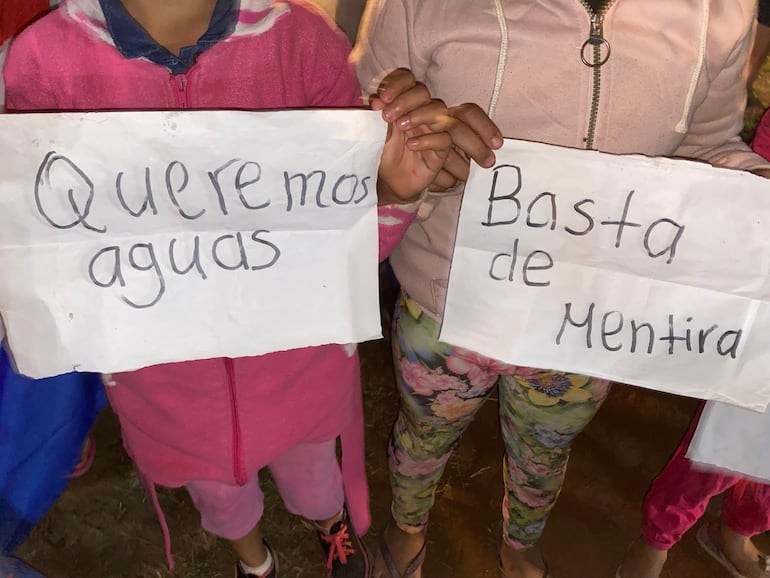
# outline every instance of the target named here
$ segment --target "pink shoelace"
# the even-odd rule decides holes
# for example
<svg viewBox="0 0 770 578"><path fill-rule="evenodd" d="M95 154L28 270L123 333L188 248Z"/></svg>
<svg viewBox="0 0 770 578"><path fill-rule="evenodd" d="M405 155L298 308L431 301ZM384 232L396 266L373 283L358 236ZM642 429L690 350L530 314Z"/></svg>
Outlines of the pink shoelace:
<svg viewBox="0 0 770 578"><path fill-rule="evenodd" d="M329 555L327 561L327 568L331 571L334 559L337 557L342 564L347 564L347 557L355 553L351 543L347 525L342 523L339 530L332 534L322 535L322 539L330 545Z"/></svg>

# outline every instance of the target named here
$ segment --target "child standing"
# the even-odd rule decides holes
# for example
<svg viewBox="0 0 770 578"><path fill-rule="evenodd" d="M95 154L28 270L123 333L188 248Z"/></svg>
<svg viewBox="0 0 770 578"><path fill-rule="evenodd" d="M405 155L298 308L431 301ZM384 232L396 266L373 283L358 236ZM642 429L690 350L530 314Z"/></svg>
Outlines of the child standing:
<svg viewBox="0 0 770 578"><path fill-rule="evenodd" d="M700 545L735 577L770 578L770 559L752 543L751 537L770 530L770 486L718 471L700 471L694 468L692 462L685 457L699 420L700 410L692 423L688 432L668 464L654 481L645 499L643 507L643 536L632 545L617 578L659 578L668 556L668 552L703 515L712 497L726 493L720 519L716 522L704 525L698 531L697 538Z"/></svg>
<svg viewBox="0 0 770 578"><path fill-rule="evenodd" d="M758 550L750 538L770 530L770 486L725 473L700 471L694 468L692 462L685 457L698 424L703 406L701 406L682 442L669 462L653 483L643 504L643 535L632 546L618 574L618 578L659 578L668 556L668 552L703 515L712 497L726 493L720 520L700 528L697 535L699 544L734 576L749 578L770 578L770 558ZM767 111L761 121L751 148L766 159L770 159L770 115Z"/></svg>
<svg viewBox="0 0 770 578"><path fill-rule="evenodd" d="M109 377L108 397L121 423L126 449L135 460L157 506L154 484L187 488L201 514L203 528L229 540L238 556L237 577L277 577L275 557L261 536L262 496L257 483L258 470L269 466L288 509L314 522L332 577L367 577L369 561L350 525L361 535L369 522L363 451L363 426L358 360L354 347L327 345L246 358L202 360L156 366ZM360 106L361 91L347 60L350 44L316 9L300 0L66 0L59 8L29 28L10 46L4 71L8 110L129 110L199 108L272 109ZM450 138L440 130L445 110L408 71L400 70L386 78L372 104L393 125L383 153L378 183L380 206L380 254L387 255L412 220L418 195L437 175L449 150ZM336 460L335 440L341 438L343 470Z"/></svg>
<svg viewBox="0 0 770 578"><path fill-rule="evenodd" d="M0 350L0 554L10 554L22 543L67 486L70 477L84 474L93 460L95 447L88 433L96 416L106 401L98 376L90 374L68 374L41 380L30 379L15 372L4 351ZM29 23L49 9L49 0L6 0L0 3L0 46ZM12 575L6 567L22 563L0 559L0 576ZM3 341L3 330L0 324L0 348ZM4 103L0 95L0 113Z"/></svg>
<svg viewBox="0 0 770 578"><path fill-rule="evenodd" d="M738 137L746 95L744 69L755 26L757 0L686 0L674 3L667 0L381 0L369 2L355 50L359 77L364 86L392 68L408 65L436 96L446 100L457 123L451 130L456 148L487 168L495 165L492 150L502 145L502 136L561 146L594 149L608 153L689 158L736 169L767 169L768 164L748 150ZM551 575L539 542L563 484L573 439L587 426L608 394L608 381L544 368L513 367L441 341L439 336L468 159L452 152L436 187L455 187L454 194L428 195L416 221L390 259L403 292L395 313L394 360L401 403L390 440L391 520L383 535L374 576L421 578L430 513L442 475L454 448L487 397L497 390L505 453L501 575L510 578L541 578ZM475 576L481 571L469 566L464 575ZM494 303L484 303L493 315Z"/></svg>

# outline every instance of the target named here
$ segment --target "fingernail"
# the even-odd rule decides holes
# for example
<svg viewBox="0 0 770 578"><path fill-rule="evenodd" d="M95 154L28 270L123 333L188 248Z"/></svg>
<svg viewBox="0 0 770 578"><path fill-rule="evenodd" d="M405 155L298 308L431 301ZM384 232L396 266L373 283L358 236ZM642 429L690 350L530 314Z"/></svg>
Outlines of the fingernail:
<svg viewBox="0 0 770 578"><path fill-rule="evenodd" d="M482 165L484 167L491 167L495 162L495 155L491 154L487 157L486 157Z"/></svg>
<svg viewBox="0 0 770 578"><path fill-rule="evenodd" d="M503 141L502 137L496 136L492 138L492 145L495 149L499 148L503 145Z"/></svg>
<svg viewBox="0 0 770 578"><path fill-rule="evenodd" d="M411 121L409 117L405 117L398 122L398 126L402 129L407 129L411 125Z"/></svg>

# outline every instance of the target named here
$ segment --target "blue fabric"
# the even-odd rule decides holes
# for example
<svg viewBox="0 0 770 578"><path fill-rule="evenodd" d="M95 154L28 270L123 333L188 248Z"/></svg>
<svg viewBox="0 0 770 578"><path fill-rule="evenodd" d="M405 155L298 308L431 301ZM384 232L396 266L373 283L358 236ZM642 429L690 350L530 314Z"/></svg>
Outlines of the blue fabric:
<svg viewBox="0 0 770 578"><path fill-rule="evenodd" d="M69 374L41 380L33 380L17 374L11 367L5 352L0 349L0 554L10 553L21 543L66 487L69 477L80 457L82 446L98 412L104 407L106 400L100 377L90 374Z"/></svg>
<svg viewBox="0 0 770 578"><path fill-rule="evenodd" d="M128 12L120 1L112 0L99 0L105 17L107 27L118 50L128 59L144 58L167 68L174 74L183 74L191 68L199 54L226 37L235 29L237 12L234 0L218 0L208 29L195 46L182 48L178 56L158 44Z"/></svg>

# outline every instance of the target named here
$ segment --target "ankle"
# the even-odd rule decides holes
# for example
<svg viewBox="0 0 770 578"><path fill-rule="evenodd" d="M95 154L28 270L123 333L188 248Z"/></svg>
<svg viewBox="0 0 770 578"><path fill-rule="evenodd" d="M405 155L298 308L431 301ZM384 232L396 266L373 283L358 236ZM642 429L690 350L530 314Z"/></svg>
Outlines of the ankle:
<svg viewBox="0 0 770 578"><path fill-rule="evenodd" d="M500 564L503 570L511 572L524 570L533 571L537 570L543 572L547 571L547 565L544 558L541 547L537 544L526 548L516 548L504 541L501 546L500 551Z"/></svg>
<svg viewBox="0 0 770 578"><path fill-rule="evenodd" d="M655 548L646 543L642 538L638 538L631 546L622 564L619 574L620 578L655 578L659 577L667 560L668 551Z"/></svg>
<svg viewBox="0 0 770 578"><path fill-rule="evenodd" d="M392 519L385 529L383 538L391 550L404 552L410 558L417 554L424 546L426 542L426 534L427 526L422 525L418 526L399 523Z"/></svg>
<svg viewBox="0 0 770 578"><path fill-rule="evenodd" d="M254 565L250 565L241 560L238 563L243 573L248 576L252 575L260 577L267 574L273 565L274 561L270 550L266 548L265 551L265 559L260 563Z"/></svg>
<svg viewBox="0 0 770 578"><path fill-rule="evenodd" d="M328 534L331 530L334 525L341 521L345 518L345 510L344 508L333 516L327 519L319 521L313 521L312 524L317 531Z"/></svg>
<svg viewBox="0 0 770 578"><path fill-rule="evenodd" d="M727 548L744 549L750 539L750 538L734 531L721 520L715 525L716 532L722 548Z"/></svg>
<svg viewBox="0 0 770 578"><path fill-rule="evenodd" d="M236 549L239 560L244 566L251 567L260 567L266 563L271 557L270 551L263 542L260 541L248 548L241 547Z"/></svg>

